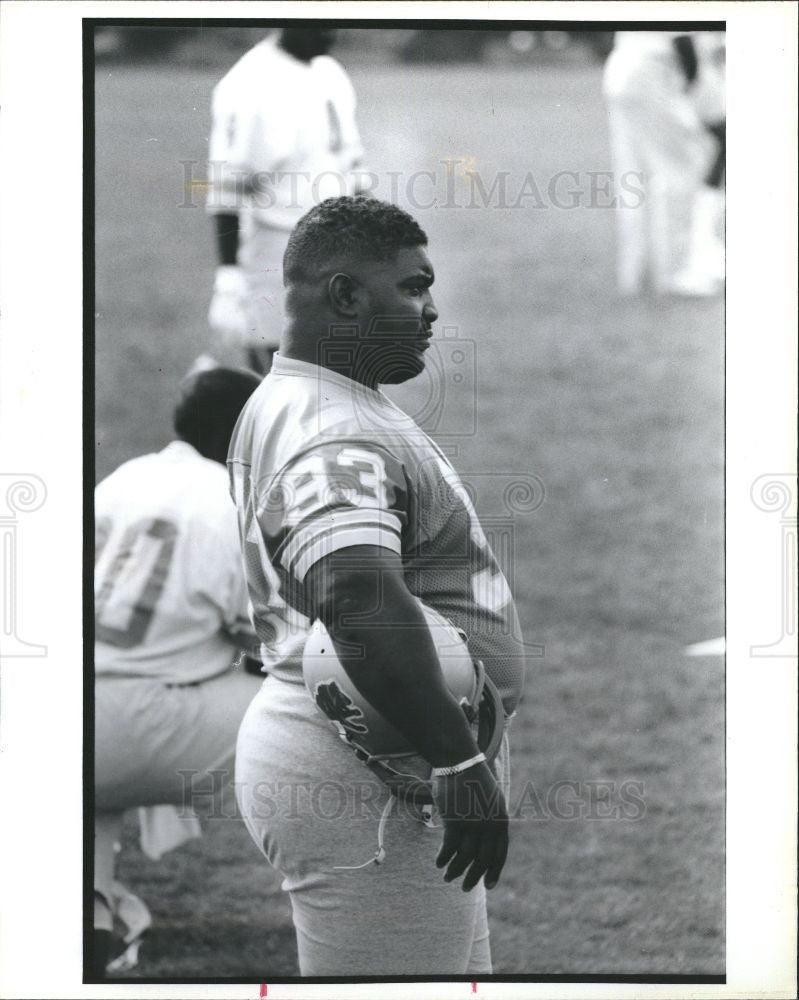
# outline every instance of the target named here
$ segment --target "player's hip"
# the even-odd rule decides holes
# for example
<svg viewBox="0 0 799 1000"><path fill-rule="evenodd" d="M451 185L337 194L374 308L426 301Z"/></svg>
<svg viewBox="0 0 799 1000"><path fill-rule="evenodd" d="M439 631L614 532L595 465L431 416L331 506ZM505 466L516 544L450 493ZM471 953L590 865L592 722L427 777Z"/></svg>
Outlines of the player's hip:
<svg viewBox="0 0 799 1000"><path fill-rule="evenodd" d="M315 706L304 686L269 677L250 705L241 724L237 746L235 776L237 798L251 836L269 860L286 878L285 888L295 890L338 877L339 867L367 862L375 853L379 823L392 795L383 782L357 758ZM404 871L407 878L428 878L441 837L440 825L434 818L435 828L424 824L425 815L419 807L396 799L391 805L386 831L386 853L391 855L391 872ZM509 747L506 733L494 766L504 794L509 797ZM410 758L397 765L417 774L426 766L421 758Z"/></svg>
<svg viewBox="0 0 799 1000"><path fill-rule="evenodd" d="M422 812L393 798L384 784L338 739L314 706L304 687L270 676L246 713L239 735L236 766L236 792L244 819L254 840L283 878L283 888L290 892L303 974L371 974L380 969L399 974L426 972L464 973L468 965L478 927L486 938L484 889L465 895L457 884L446 884L434 864L443 833L438 819L426 826ZM372 864L379 845L385 852L381 865ZM484 964L476 969L490 971L486 940Z"/></svg>

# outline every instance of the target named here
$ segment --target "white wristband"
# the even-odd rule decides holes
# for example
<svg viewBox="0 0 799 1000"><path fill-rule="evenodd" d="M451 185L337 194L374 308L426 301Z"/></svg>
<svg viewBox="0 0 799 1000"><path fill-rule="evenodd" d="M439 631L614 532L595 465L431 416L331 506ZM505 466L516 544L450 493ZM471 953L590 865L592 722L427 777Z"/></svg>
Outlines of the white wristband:
<svg viewBox="0 0 799 1000"><path fill-rule="evenodd" d="M442 777L454 775L464 771L479 763L486 761L485 754L481 752L477 755L454 765L441 767L433 767L432 774L433 777Z"/></svg>

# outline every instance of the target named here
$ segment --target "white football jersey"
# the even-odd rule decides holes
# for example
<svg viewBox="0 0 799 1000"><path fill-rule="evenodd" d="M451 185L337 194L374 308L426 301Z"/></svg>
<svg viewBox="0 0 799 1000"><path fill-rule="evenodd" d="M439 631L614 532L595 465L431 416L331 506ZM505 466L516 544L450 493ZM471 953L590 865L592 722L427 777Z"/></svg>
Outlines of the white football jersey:
<svg viewBox="0 0 799 1000"><path fill-rule="evenodd" d="M716 123L726 118L726 94L725 73L726 39L725 32L697 32L694 37L699 61L699 72L693 94L693 98L702 120L709 123Z"/></svg>
<svg viewBox="0 0 799 1000"><path fill-rule="evenodd" d="M480 658L500 692L507 713L514 711L521 694L525 670L524 646L513 598L462 482L441 450L413 420L383 394L319 366L277 355L267 378L249 400L236 427L228 458L232 490L237 506L255 627L262 642L267 668L287 680L301 680L301 652L310 627L309 608L302 582L313 564L331 553L351 546L368 545L389 548L401 557L409 591L465 632L473 655ZM282 647L275 644L274 617L291 612L303 624L292 646L289 630L283 629Z"/></svg>
<svg viewBox="0 0 799 1000"><path fill-rule="evenodd" d="M276 36L268 37L245 54L214 88L209 156L209 196L207 205L210 213L234 211L257 223L289 232L302 215L325 198L355 193L356 179L352 172L364 154L355 120L355 95L350 80L341 65L329 56L318 56L306 64L279 48Z"/></svg>
<svg viewBox="0 0 799 1000"><path fill-rule="evenodd" d="M671 58L674 52L673 43L675 38L686 35L691 35L691 32L681 31L618 31L614 37L614 51L617 56L622 56L634 63L652 58L667 57Z"/></svg>
<svg viewBox="0 0 799 1000"><path fill-rule="evenodd" d="M249 616L235 509L229 496L225 467L200 455L190 444L175 440L160 452L127 461L95 488L96 555L95 560L95 666L96 674L157 678L170 683L194 683L218 675L230 667L239 646L256 646Z"/></svg>

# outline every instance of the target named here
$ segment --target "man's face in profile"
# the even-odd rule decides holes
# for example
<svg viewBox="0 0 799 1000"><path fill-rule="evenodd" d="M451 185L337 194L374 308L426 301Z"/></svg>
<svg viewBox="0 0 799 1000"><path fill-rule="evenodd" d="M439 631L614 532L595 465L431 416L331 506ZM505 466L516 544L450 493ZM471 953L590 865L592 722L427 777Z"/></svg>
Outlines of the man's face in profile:
<svg viewBox="0 0 799 1000"><path fill-rule="evenodd" d="M425 368L425 355L432 337L432 326L438 315L430 290L434 280L434 270L423 246L402 248L393 260L363 264L358 269L357 279L363 290L363 302L359 318L358 367L368 371L368 384L398 384L418 376Z"/></svg>

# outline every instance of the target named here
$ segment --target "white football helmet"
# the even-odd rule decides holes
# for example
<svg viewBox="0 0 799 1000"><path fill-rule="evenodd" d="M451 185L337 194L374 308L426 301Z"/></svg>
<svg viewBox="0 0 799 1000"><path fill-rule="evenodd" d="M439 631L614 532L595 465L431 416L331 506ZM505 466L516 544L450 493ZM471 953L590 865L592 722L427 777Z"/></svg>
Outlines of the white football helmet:
<svg viewBox="0 0 799 1000"><path fill-rule="evenodd" d="M364 698L343 667L327 630L321 621L316 621L304 647L303 674L305 683L319 710L328 717L338 734L360 759L376 773L399 798L419 804L429 804L432 800L430 781L431 766L426 763L414 773L414 768L422 759L401 734ZM496 755L502 739L504 715L498 691L486 674L482 662L473 660L468 648L465 635L437 612L419 602L437 650L440 665L449 690L459 702L474 729L477 744L490 763Z"/></svg>

